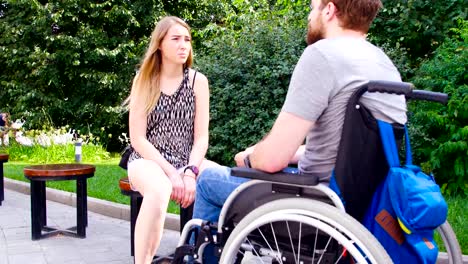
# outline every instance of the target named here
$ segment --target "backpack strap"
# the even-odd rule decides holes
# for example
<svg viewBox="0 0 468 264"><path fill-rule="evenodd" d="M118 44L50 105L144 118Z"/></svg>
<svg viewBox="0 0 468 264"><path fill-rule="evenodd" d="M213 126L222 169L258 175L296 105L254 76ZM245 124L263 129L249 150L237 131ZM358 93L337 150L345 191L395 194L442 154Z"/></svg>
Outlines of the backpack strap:
<svg viewBox="0 0 468 264"><path fill-rule="evenodd" d="M410 143L409 138L408 130L406 125L404 126L405 132L405 140L406 158L406 165L412 165L412 155Z"/></svg>
<svg viewBox="0 0 468 264"><path fill-rule="evenodd" d="M377 120L379 128L381 138L384 151L387 161L390 167L400 167L400 162L398 154L398 151L393 130L393 127L389 123L381 121L382 120ZM408 132L406 125L404 126L405 132L405 139L406 161L406 165L412 165L412 159L411 148L409 139Z"/></svg>

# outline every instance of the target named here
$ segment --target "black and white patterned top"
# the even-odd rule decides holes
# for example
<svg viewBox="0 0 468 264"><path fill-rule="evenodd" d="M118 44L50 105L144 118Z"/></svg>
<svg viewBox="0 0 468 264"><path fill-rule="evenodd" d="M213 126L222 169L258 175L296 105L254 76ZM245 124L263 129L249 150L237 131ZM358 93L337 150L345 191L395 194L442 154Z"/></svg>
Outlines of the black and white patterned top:
<svg viewBox="0 0 468 264"><path fill-rule="evenodd" d="M194 91L189 79L189 68L184 68L183 80L174 94L168 95L161 92L161 94L157 104L147 117L147 131L146 135L149 142L151 142L164 158L176 168L182 168L188 164L194 140L195 97ZM128 163L136 159L142 158L135 150L129 157Z"/></svg>

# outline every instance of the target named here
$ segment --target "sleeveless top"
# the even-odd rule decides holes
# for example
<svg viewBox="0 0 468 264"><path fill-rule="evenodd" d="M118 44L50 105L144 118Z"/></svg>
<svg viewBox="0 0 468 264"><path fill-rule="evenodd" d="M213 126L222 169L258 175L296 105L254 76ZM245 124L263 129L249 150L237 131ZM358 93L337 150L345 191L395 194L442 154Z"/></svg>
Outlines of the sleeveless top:
<svg viewBox="0 0 468 264"><path fill-rule="evenodd" d="M183 79L179 87L172 95L168 95L161 92L158 102L153 110L149 114L147 118L147 129L146 136L149 142L160 152L163 157L177 169L186 166L188 163L194 140L195 95L193 88L189 80L189 68L184 68ZM143 158L134 150L130 156L128 163L136 159Z"/></svg>

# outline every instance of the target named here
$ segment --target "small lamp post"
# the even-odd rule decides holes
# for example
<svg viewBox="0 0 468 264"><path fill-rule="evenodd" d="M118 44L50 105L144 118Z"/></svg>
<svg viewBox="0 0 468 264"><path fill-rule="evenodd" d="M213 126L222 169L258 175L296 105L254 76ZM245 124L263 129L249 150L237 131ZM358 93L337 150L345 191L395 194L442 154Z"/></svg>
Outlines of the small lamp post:
<svg viewBox="0 0 468 264"><path fill-rule="evenodd" d="M75 142L75 162L80 163L82 160L82 143L81 141L77 142L79 141Z"/></svg>

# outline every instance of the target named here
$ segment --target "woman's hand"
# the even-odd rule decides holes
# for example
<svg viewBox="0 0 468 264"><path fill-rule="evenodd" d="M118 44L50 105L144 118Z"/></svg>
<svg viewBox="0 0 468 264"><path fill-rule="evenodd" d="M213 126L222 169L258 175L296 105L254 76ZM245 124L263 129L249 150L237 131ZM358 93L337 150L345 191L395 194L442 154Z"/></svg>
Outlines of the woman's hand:
<svg viewBox="0 0 468 264"><path fill-rule="evenodd" d="M190 206L193 202L195 198L196 184L195 175L191 172L188 171L184 174L182 174L183 178L184 186L185 186L184 197L183 201L181 204L182 208L186 208Z"/></svg>
<svg viewBox="0 0 468 264"><path fill-rule="evenodd" d="M176 171L175 173L171 174L169 178L172 184L172 191L170 199L174 201L178 204L180 204L183 202L184 196L184 183L180 174Z"/></svg>

